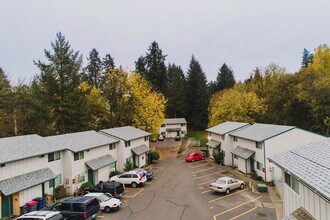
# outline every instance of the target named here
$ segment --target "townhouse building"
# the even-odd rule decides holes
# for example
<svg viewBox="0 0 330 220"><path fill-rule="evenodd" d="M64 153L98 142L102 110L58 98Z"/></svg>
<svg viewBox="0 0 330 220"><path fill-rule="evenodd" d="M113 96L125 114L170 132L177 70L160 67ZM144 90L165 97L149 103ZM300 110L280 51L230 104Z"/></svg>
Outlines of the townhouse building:
<svg viewBox="0 0 330 220"><path fill-rule="evenodd" d="M159 133L163 135L164 137L169 138L175 138L175 136L177 136L184 137L187 132L187 121L184 119L186 118L166 118L168 119L164 119L163 123L159 129Z"/></svg>
<svg viewBox="0 0 330 220"><path fill-rule="evenodd" d="M215 126L211 127L205 130L208 132L208 141L206 145L208 149L210 158L214 159L213 156L213 152L220 153L223 155L223 164L227 166L231 166L232 164L232 158L231 153L233 149L233 137L229 135L231 131L232 132L245 127L250 126L248 123L232 122L228 121Z"/></svg>
<svg viewBox="0 0 330 220"><path fill-rule="evenodd" d="M149 139L151 134L142 130L129 126L121 127L101 130L99 133L119 140L119 143L117 151L118 169L120 171L124 171L124 167L125 163L129 161L139 168L145 166L147 163L147 154L150 149L149 146Z"/></svg>
<svg viewBox="0 0 330 220"><path fill-rule="evenodd" d="M286 151L274 155L268 158L270 162L281 168L281 178L284 183L283 197L284 219L311 219L326 220L330 219L330 159L330 138L323 138L318 141L314 142Z"/></svg>

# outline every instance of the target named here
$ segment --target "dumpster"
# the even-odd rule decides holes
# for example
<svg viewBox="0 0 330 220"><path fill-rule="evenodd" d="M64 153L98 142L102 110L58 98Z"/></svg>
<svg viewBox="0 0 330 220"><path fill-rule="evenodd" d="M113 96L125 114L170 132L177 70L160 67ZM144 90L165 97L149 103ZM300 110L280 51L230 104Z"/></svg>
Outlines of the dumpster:
<svg viewBox="0 0 330 220"><path fill-rule="evenodd" d="M36 206L37 208L38 201L34 201L32 200L26 203L26 204L28 208L28 212L36 211Z"/></svg>
<svg viewBox="0 0 330 220"><path fill-rule="evenodd" d="M35 198L32 200L37 202L36 211L37 209L37 211L42 209L44 206L45 202L43 198L42 197L39 197Z"/></svg>
<svg viewBox="0 0 330 220"><path fill-rule="evenodd" d="M26 205L22 206L20 208L20 215L24 215L24 214L28 213L28 206Z"/></svg>
<svg viewBox="0 0 330 220"><path fill-rule="evenodd" d="M267 185L263 184L257 184L257 188L258 192L263 192L261 193L266 192L267 192Z"/></svg>

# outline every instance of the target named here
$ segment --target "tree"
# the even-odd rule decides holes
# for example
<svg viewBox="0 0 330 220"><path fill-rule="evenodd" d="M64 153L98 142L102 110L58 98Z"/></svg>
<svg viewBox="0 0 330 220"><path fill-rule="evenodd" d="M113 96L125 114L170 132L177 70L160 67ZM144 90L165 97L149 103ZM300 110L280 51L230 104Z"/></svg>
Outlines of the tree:
<svg viewBox="0 0 330 220"><path fill-rule="evenodd" d="M168 97L167 108L167 116L176 118L179 117L185 117L186 113L186 107L187 109L186 102L186 84L185 77L183 71L181 67L174 64L169 64L168 67L168 75L169 81L168 92L167 99Z"/></svg>
<svg viewBox="0 0 330 220"><path fill-rule="evenodd" d="M235 80L233 72L228 66L224 63L219 70L217 77L217 90L220 91L231 88L235 85Z"/></svg>
<svg viewBox="0 0 330 220"><path fill-rule="evenodd" d="M208 94L210 98L217 90L217 82L215 81L210 81L207 86Z"/></svg>
<svg viewBox="0 0 330 220"><path fill-rule="evenodd" d="M187 77L187 90L186 88L187 96L187 106L189 106L187 109L187 117L189 122L191 122L193 127L200 129L204 129L207 125L208 118L208 114L207 110L209 102L209 97L207 91L207 82L205 74L203 71L201 66L197 60L192 56L188 70Z"/></svg>
<svg viewBox="0 0 330 220"><path fill-rule="evenodd" d="M133 104L133 108L132 108L134 112L133 117L133 125L141 129L149 132L153 135L156 135L158 132L158 130L162 123L165 116L165 111L166 101L164 96L160 93L153 91L151 84L139 74L131 73L129 77L130 88L132 92Z"/></svg>
<svg viewBox="0 0 330 220"><path fill-rule="evenodd" d="M308 50L304 48L303 53L302 61L301 65L303 69L304 68L308 67L309 64L312 63L314 55L312 52L311 54L309 50L308 52Z"/></svg>
<svg viewBox="0 0 330 220"><path fill-rule="evenodd" d="M82 91L80 85L82 81L80 72L82 64L82 56L79 55L79 51L76 52L72 50L70 44L61 33L57 33L55 42L50 43L53 51L45 50L45 56L48 62L46 63L39 60L35 63L41 73L35 77L34 87L42 104L48 108L49 118L49 126L54 132L63 134L69 132L74 132L88 129L88 124L86 92Z"/></svg>
<svg viewBox="0 0 330 220"><path fill-rule="evenodd" d="M111 56L110 54L105 54L107 55L103 58L102 63L102 67L104 72L108 72L110 68L111 69L114 69L115 67L114 60Z"/></svg>
<svg viewBox="0 0 330 220"><path fill-rule="evenodd" d="M251 123L258 121L258 119L262 117L266 110L265 106L263 104L263 100L259 98L254 92L247 92L243 89L238 87L227 90L218 92L211 98L209 108L209 127L214 126L223 122L228 121L233 121Z"/></svg>
<svg viewBox="0 0 330 220"><path fill-rule="evenodd" d="M145 78L150 82L155 90L160 91L163 95L167 94L167 79L167 69L165 63L165 59L167 55L162 55L162 51L159 47L158 43L154 40L149 47L145 57L145 62L147 71L146 74Z"/></svg>
<svg viewBox="0 0 330 220"><path fill-rule="evenodd" d="M1 67L0 69L0 119L1 117L0 124L0 137L4 137L13 135L14 133L14 126L12 112L14 107L12 103L13 95L12 86L11 88L10 82L7 77L7 76L2 69Z"/></svg>
<svg viewBox="0 0 330 220"><path fill-rule="evenodd" d="M86 69L88 76L88 81L89 85L96 86L94 87L98 88L100 87L101 75L102 63L98 52L94 47L89 54L89 56L87 59L89 62L86 68Z"/></svg>
<svg viewBox="0 0 330 220"><path fill-rule="evenodd" d="M146 64L145 57L142 56L141 55L135 63L135 72L140 74L146 78L147 77L147 73Z"/></svg>

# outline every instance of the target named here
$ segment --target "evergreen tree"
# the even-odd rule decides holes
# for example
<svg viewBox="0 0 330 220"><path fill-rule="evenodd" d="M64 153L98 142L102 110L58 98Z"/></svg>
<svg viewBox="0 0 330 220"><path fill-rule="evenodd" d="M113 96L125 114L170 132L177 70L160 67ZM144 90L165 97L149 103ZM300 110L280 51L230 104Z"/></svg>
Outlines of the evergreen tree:
<svg viewBox="0 0 330 220"><path fill-rule="evenodd" d="M188 104L187 113L187 117L188 121L192 123L193 127L200 129L204 129L207 125L208 119L208 111L209 97L207 93L207 80L205 74L202 69L198 61L192 56L188 71L187 78L187 90L186 88L187 96L187 106Z"/></svg>
<svg viewBox="0 0 330 220"><path fill-rule="evenodd" d="M235 80L233 72L228 66L224 63L219 70L217 77L217 91L220 91L231 88L234 86L235 82Z"/></svg>
<svg viewBox="0 0 330 220"><path fill-rule="evenodd" d="M49 120L48 124L50 129L55 133L59 133L63 134L69 132L74 132L87 129L88 121L86 108L87 106L86 93L81 90L80 85L82 81L80 72L82 64L82 56L79 55L79 51L76 52L72 50L70 44L61 33L57 33L55 42L50 43L53 51L45 50L45 56L48 61L47 64L39 60L35 63L41 73L35 77L34 88L40 100L45 107L49 114Z"/></svg>
<svg viewBox="0 0 330 220"><path fill-rule="evenodd" d="M104 72L108 72L109 69L114 69L115 67L114 60L111 56L110 54L105 54L107 55L103 58L102 63L102 67Z"/></svg>
<svg viewBox="0 0 330 220"><path fill-rule="evenodd" d="M185 117L186 113L186 100L185 77L183 71L181 67L174 64L169 64L168 67L168 76L169 80L168 91L168 95L167 100L168 98L167 109L167 117L175 117L173 118Z"/></svg>
<svg viewBox="0 0 330 220"><path fill-rule="evenodd" d="M145 58L146 57L140 56L136 62L135 63L135 72L140 74L146 78L147 76L147 72Z"/></svg>
<svg viewBox="0 0 330 220"><path fill-rule="evenodd" d="M308 67L309 64L312 63L314 55L312 52L311 54L309 50L308 52L308 50L304 48L303 53L302 61L301 65L303 69L304 68Z"/></svg>
<svg viewBox="0 0 330 220"><path fill-rule="evenodd" d="M210 81L207 86L209 96L211 97L217 90L217 82L215 81Z"/></svg>
<svg viewBox="0 0 330 220"><path fill-rule="evenodd" d="M165 59L167 55L162 55L162 51L159 47L158 43L155 40L148 49L148 51L146 54L145 61L147 70L146 75L146 79L152 84L153 88L162 93L165 94L167 93L167 69L165 63Z"/></svg>
<svg viewBox="0 0 330 220"><path fill-rule="evenodd" d="M101 60L98 52L94 47L90 53L89 52L89 56L87 59L89 62L86 68L88 76L88 81L89 85L94 86L97 88L101 87L100 86L101 76L100 71L101 73L102 65Z"/></svg>

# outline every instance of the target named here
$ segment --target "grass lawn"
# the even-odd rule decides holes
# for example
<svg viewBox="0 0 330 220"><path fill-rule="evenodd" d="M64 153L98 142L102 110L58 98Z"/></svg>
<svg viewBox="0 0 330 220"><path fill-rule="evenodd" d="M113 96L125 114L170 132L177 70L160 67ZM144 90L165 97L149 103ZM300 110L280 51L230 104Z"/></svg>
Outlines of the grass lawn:
<svg viewBox="0 0 330 220"><path fill-rule="evenodd" d="M200 140L200 145L201 147L205 147L205 146L208 141L207 137L208 133L209 132L203 131L190 131L192 130L188 131L188 133L190 137L194 137L196 139Z"/></svg>

